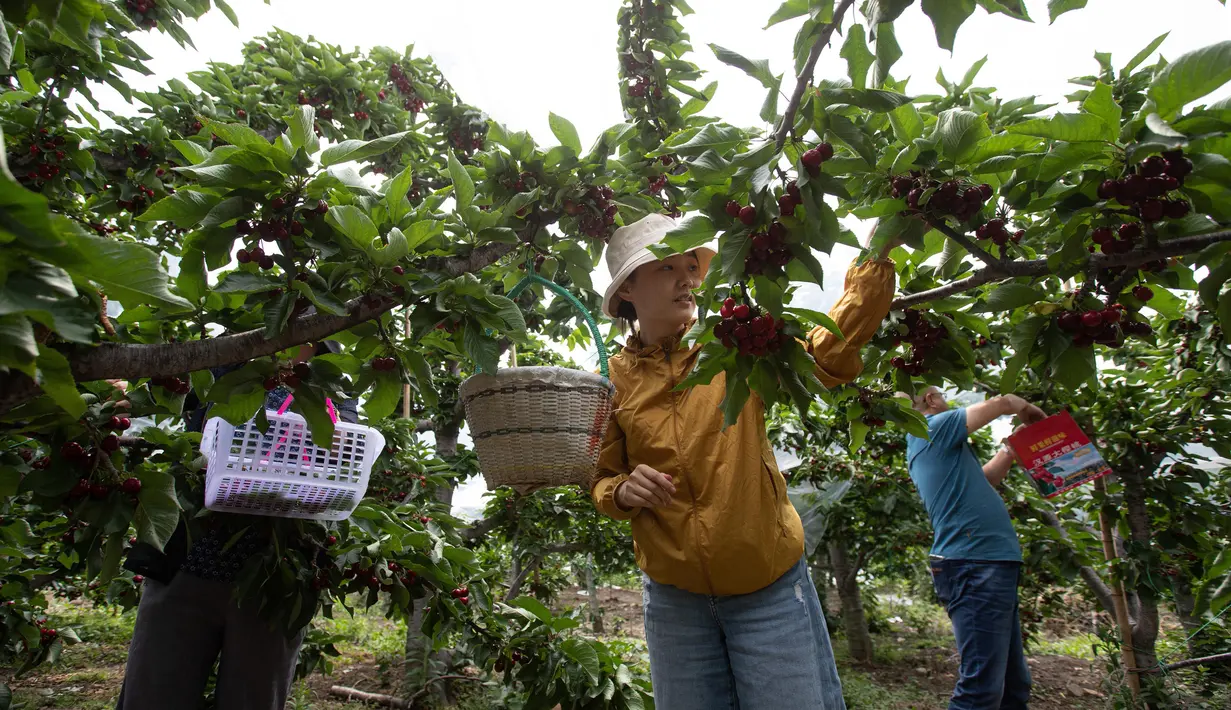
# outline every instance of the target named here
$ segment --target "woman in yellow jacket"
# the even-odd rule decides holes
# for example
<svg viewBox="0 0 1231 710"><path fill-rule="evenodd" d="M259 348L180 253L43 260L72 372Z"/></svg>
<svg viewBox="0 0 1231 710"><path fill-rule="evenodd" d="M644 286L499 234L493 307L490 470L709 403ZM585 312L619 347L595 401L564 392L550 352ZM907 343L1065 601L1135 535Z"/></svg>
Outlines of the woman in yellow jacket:
<svg viewBox="0 0 1231 710"><path fill-rule="evenodd" d="M804 559L804 537L800 518L790 502L765 431L764 404L753 394L734 425L724 430L721 403L725 394L725 376L681 392L673 389L695 366L700 347L682 347L681 336L696 314L692 291L700 285L715 251L707 247L659 260L647 249L675 225L669 217L652 215L614 233L605 257L612 279L604 297L603 312L638 325L622 352L610 360L610 376L616 388L615 409L603 446L591 494L599 510L616 519L631 519L637 561L644 574L644 616L656 705L661 710L844 708L843 698L822 611ZM843 342L821 327L810 333L806 344L817 363L817 375L827 387L851 381L863 369L859 352L887 315L894 290L894 264L882 257L849 270L844 294L830 313L847 339Z"/></svg>

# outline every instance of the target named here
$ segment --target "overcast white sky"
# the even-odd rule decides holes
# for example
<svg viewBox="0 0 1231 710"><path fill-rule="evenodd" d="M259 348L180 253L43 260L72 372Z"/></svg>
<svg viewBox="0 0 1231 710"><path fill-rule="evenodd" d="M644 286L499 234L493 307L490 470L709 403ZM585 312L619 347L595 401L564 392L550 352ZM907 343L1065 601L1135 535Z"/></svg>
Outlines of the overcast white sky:
<svg viewBox="0 0 1231 710"><path fill-rule="evenodd" d="M512 128L529 130L542 145L555 143L546 119L552 111L575 123L584 145L590 145L599 132L623 119L616 84L615 21L619 0L347 0L228 0L241 19L239 29L217 11L186 27L198 49L183 50L165 35L153 33L140 37L141 46L154 57L148 64L154 76L130 75L134 88L153 89L210 61L239 62L242 43L275 27L350 48L383 45L399 49L414 43L418 55L431 55L462 98ZM1163 31L1172 33L1159 51L1167 58L1231 37L1231 9L1214 0L1090 0L1086 9L1062 16L1053 26L1047 23L1047 0L1026 0L1033 25L978 10L960 29L953 54L937 48L931 25L916 3L896 23L896 35L905 55L892 70L896 77L911 77L908 94L939 93L934 77L941 68L950 79L959 79L974 61L989 56L976 84L995 87L1003 98L1037 95L1047 102L1064 102L1069 78L1097 72L1094 51L1110 52L1121 65ZM781 0L690 0L697 13L683 19L696 50L693 58L720 86L706 113L743 126L763 126L757 115L765 92L756 81L716 60L706 44L715 43L754 59L769 58L774 72L790 72L792 42L800 20L760 30ZM836 298L843 266L855 255L853 250L839 246L825 263L829 288L804 293L810 307L826 309ZM842 78L847 69L837 54L841 39L818 63L819 77ZM482 483L459 490L458 507L467 513L477 508ZM124 111L123 101L106 86L95 91L113 110ZM602 288L606 273L595 281Z"/></svg>

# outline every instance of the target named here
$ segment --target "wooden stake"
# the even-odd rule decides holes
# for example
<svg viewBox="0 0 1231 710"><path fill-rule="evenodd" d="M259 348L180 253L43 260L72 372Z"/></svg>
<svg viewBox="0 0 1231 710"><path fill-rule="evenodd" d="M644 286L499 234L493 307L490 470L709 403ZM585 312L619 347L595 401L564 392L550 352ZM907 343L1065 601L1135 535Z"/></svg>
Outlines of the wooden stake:
<svg viewBox="0 0 1231 710"><path fill-rule="evenodd" d="M1116 619L1121 638L1121 652L1126 680L1133 693L1134 700L1140 697L1140 679L1133 647L1132 627L1127 608L1123 584L1121 580L1114 577L1114 571L1110 583ZM1114 528L1111 517L1106 511L1105 506L1100 506L1099 519L1105 557L1107 561L1113 564L1119 560L1114 541L1113 532ZM1105 479L1100 478L1095 481L1095 488L1102 494L1106 494Z"/></svg>
<svg viewBox="0 0 1231 710"><path fill-rule="evenodd" d="M402 418L407 419L411 418L411 384L405 383L403 387ZM410 321L411 309L407 308L404 315L404 333L408 340L412 333L411 323Z"/></svg>

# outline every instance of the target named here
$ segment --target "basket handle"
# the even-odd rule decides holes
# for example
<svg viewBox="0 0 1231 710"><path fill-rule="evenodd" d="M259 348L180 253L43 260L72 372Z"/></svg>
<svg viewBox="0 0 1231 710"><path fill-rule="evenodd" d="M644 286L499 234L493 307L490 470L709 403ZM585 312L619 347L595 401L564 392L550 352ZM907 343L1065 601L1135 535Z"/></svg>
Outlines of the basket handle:
<svg viewBox="0 0 1231 710"><path fill-rule="evenodd" d="M599 360L600 372L604 378L608 378L608 353L596 321L583 304L571 293L563 287L541 276L533 271L533 259L527 265L529 273L508 293L507 297L515 300L519 294L532 284L540 284L568 302L580 313L591 332L595 341Z"/></svg>
<svg viewBox="0 0 1231 710"><path fill-rule="evenodd" d="M338 419L337 414L331 399L326 397L327 410L333 423L337 425ZM266 450L262 457L267 459L272 453L275 450L287 441L287 437L282 435L277 443ZM294 394L289 394L276 413L283 416L294 399ZM307 460L307 455L303 458Z"/></svg>

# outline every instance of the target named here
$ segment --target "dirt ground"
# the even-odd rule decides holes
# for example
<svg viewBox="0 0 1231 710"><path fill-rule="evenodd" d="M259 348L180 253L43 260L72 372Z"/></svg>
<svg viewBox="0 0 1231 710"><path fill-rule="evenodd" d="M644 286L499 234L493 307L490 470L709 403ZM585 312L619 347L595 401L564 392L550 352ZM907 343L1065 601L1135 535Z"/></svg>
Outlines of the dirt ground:
<svg viewBox="0 0 1231 710"><path fill-rule="evenodd" d="M933 704L918 705L918 710L945 707L955 682L959 657L951 638L945 648L928 647L910 648L913 640L907 636L877 639L882 643L892 640L900 643L891 659L869 664L841 662L842 639L835 639L841 665L868 675L878 684L886 687L911 686L921 694L932 698ZM1028 659L1034 681L1031 706L1037 710L1067 710L1105 708L1106 696L1102 688L1102 671L1085 660L1059 655L1031 655ZM641 590L599 588L598 597L606 626L605 633L644 639ZM583 590L575 588L564 591L560 598L560 606L584 605L588 600Z"/></svg>

